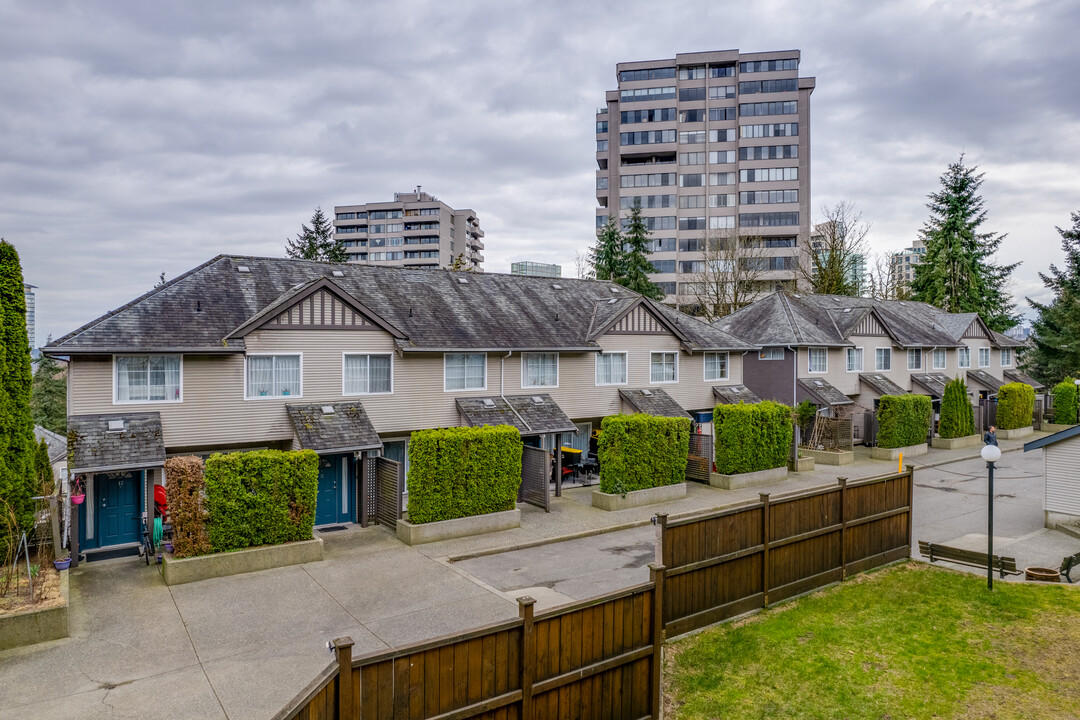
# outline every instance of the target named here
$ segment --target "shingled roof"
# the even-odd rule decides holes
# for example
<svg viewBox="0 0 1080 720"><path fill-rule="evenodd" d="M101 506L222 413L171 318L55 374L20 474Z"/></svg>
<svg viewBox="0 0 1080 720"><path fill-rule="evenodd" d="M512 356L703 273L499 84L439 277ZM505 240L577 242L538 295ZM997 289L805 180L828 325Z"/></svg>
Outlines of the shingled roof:
<svg viewBox="0 0 1080 720"><path fill-rule="evenodd" d="M942 398L945 390L945 386L951 379L943 373L913 373L911 376L913 382L924 388L933 397Z"/></svg>
<svg viewBox="0 0 1080 720"><path fill-rule="evenodd" d="M620 389L619 393L623 400L637 412L662 417L691 417L687 411L683 408L664 390L656 388L648 388L646 389Z"/></svg>
<svg viewBox="0 0 1080 720"><path fill-rule="evenodd" d="M737 339L719 329L611 283L599 281L327 263L279 258L219 256L63 337L45 349L55 355L113 352L243 352L245 332L259 325L254 319L269 316L320 281L378 324L390 329L401 351L492 350L599 350L591 331L640 303L677 332L687 350L753 350L758 346Z"/></svg>
<svg viewBox="0 0 1080 720"><path fill-rule="evenodd" d="M510 425L517 428L523 435L531 435L553 433L576 432L576 426L549 394L459 398L455 402L462 416L470 426L495 425Z"/></svg>
<svg viewBox="0 0 1080 720"><path fill-rule="evenodd" d="M298 405L286 405L288 413L302 448L322 453L338 452L345 453L381 448L383 445L361 403L357 402L341 402L337 403Z"/></svg>
<svg viewBox="0 0 1080 720"><path fill-rule="evenodd" d="M760 398L748 389L745 385L737 384L722 386L713 386L713 394L720 402L728 404L737 404L741 402L751 404L760 402Z"/></svg>
<svg viewBox="0 0 1080 720"><path fill-rule="evenodd" d="M1032 377L1020 371L1006 369L1002 372L1005 378L1013 382L1019 382L1027 384L1036 390L1041 390L1046 389L1044 385Z"/></svg>
<svg viewBox="0 0 1080 720"><path fill-rule="evenodd" d="M865 383L874 391L881 395L897 395L906 394L906 391L895 383L885 375L878 373L863 373L859 375L860 380Z"/></svg>
<svg viewBox="0 0 1080 720"><path fill-rule="evenodd" d="M973 380L980 385L991 391L996 392L1000 387L1006 383L996 378L984 370L978 369L970 369L965 371L967 380Z"/></svg>
<svg viewBox="0 0 1080 720"><path fill-rule="evenodd" d="M54 463L65 459L67 455L67 441L66 437L51 431L39 425L35 425L34 430L35 442L40 443L43 439L46 443L48 450L50 462Z"/></svg>
<svg viewBox="0 0 1080 720"><path fill-rule="evenodd" d="M117 471L160 467L164 465L165 455L160 417L158 412L145 412L70 416L68 422L70 469L72 473Z"/></svg>
<svg viewBox="0 0 1080 720"><path fill-rule="evenodd" d="M807 378L798 380L798 385L813 398L817 400L819 404L833 406L851 404L855 402L834 386L822 378Z"/></svg>

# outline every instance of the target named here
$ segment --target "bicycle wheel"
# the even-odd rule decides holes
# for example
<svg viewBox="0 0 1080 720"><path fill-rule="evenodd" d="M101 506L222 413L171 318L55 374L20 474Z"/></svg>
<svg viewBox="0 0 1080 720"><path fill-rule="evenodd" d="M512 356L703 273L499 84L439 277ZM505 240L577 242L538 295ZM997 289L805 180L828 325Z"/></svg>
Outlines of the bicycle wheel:
<svg viewBox="0 0 1080 720"><path fill-rule="evenodd" d="M144 538L144 557L146 565L149 565L152 554L153 556L153 551L150 540L147 534Z"/></svg>

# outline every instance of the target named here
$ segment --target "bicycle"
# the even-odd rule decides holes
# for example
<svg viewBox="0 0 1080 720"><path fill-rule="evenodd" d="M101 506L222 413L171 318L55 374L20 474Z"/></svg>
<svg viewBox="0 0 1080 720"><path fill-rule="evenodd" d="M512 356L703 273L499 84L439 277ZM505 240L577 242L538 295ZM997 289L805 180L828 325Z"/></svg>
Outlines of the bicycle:
<svg viewBox="0 0 1080 720"><path fill-rule="evenodd" d="M151 558L155 556L155 550L153 546L152 537L146 519L146 513L144 512L141 517L142 535L141 545L138 554L144 558L146 565L149 565Z"/></svg>

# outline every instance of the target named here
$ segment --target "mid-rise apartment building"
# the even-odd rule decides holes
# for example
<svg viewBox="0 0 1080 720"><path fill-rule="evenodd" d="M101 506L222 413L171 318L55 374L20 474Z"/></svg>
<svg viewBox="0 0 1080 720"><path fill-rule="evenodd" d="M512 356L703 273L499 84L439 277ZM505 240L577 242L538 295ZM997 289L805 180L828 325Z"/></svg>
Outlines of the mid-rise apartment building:
<svg viewBox="0 0 1080 720"><path fill-rule="evenodd" d="M32 355L36 354L36 318L35 295L33 291L37 287L24 282L24 291L26 310L26 325L30 350Z"/></svg>
<svg viewBox="0 0 1080 720"><path fill-rule="evenodd" d="M511 263L511 275L558 278L561 277L561 266L556 264L552 264L529 261L521 261Z"/></svg>
<svg viewBox="0 0 1080 720"><path fill-rule="evenodd" d="M799 76L799 50L756 53L730 50L677 55L672 59L617 64L618 89L606 92L606 105L597 112L596 222L598 230L613 216L625 221L635 203L643 208L653 242L653 279L665 291L667 302L682 306L691 306L701 292L706 240L712 243L738 237L762 250L744 261L766 266L759 280L762 292L796 288L799 262L805 262L810 233L810 96L815 86L815 78Z"/></svg>
<svg viewBox="0 0 1080 720"><path fill-rule="evenodd" d="M893 253L890 259L892 273L898 287L904 287L909 288L914 278L914 266L920 264L925 256L926 248L924 242L920 240L914 240L912 246L901 251Z"/></svg>
<svg viewBox="0 0 1080 720"><path fill-rule="evenodd" d="M484 242L477 215L472 209L455 209L417 187L414 192L394 193L394 201L335 206L334 238L343 241L351 262L403 267L430 268L454 266L458 269L482 270Z"/></svg>

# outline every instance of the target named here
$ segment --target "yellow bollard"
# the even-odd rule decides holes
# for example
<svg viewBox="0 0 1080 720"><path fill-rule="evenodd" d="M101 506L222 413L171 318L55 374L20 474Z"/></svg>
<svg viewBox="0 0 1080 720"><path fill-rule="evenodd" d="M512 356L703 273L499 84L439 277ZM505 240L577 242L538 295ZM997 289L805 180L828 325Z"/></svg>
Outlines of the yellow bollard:
<svg viewBox="0 0 1080 720"><path fill-rule="evenodd" d="M903 454L902 451L899 455L898 462L898 473L902 473L903 471Z"/></svg>

